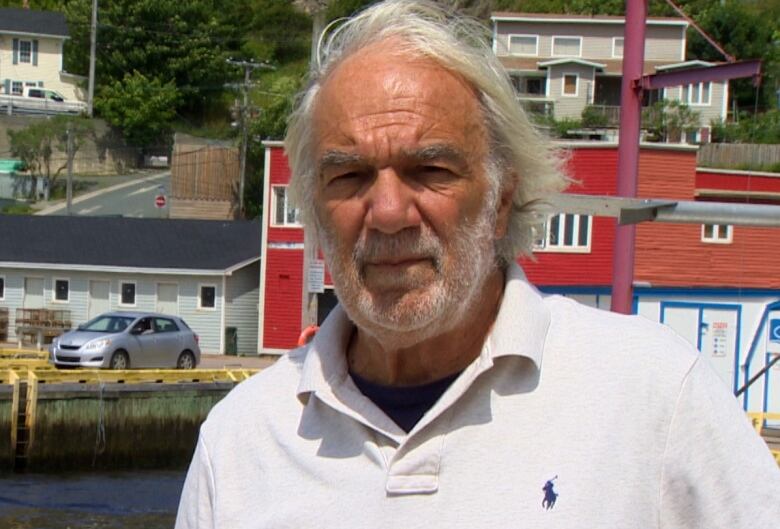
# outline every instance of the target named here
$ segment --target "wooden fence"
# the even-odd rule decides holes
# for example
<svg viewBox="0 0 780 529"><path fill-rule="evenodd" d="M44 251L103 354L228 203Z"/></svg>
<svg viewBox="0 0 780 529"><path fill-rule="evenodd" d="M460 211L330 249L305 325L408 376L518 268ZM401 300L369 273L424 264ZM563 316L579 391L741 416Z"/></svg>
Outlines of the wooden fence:
<svg viewBox="0 0 780 529"><path fill-rule="evenodd" d="M239 153L237 148L217 145L196 145L185 143L174 145L171 167L171 185L172 197L185 200L202 200L233 201L237 198L239 177Z"/></svg>
<svg viewBox="0 0 780 529"><path fill-rule="evenodd" d="M697 165L704 167L717 167L737 169L753 169L776 170L780 165L780 145L766 144L735 144L710 143L700 146L697 157Z"/></svg>

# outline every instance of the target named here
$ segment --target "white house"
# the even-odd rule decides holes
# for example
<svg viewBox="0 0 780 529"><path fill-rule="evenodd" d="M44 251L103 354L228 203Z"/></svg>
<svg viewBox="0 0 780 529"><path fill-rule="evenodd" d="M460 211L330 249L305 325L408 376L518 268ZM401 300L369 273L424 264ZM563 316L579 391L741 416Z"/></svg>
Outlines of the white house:
<svg viewBox="0 0 780 529"><path fill-rule="evenodd" d="M590 106L605 114L611 126L617 125L619 114L625 18L616 16L596 16L497 12L492 15L494 51L510 73L521 103L530 111L547 113L557 118L580 118L584 109ZM648 17L646 26L644 74L713 65L702 61L686 61L686 31L689 24L682 18ZM727 119L728 82L705 82L646 93L645 105L663 98L682 101L699 114L700 130L689 139L707 142L712 119Z"/></svg>
<svg viewBox="0 0 780 529"><path fill-rule="evenodd" d="M86 101L85 91L82 86L84 77L67 73L64 69L63 56L63 47L70 34L63 13L14 8L0 8L0 95L22 95L25 87L43 87L60 93L68 101Z"/></svg>
<svg viewBox="0 0 780 529"><path fill-rule="evenodd" d="M70 311L71 325L76 326L105 311L125 309L162 312L181 316L199 336L201 349L207 353L225 353L229 346L226 336L228 328L235 328L239 353L257 354L258 336L259 269L261 232L259 222L150 219L112 217L0 216L0 308L8 308L8 341L16 341L15 316L17 309L60 309Z"/></svg>

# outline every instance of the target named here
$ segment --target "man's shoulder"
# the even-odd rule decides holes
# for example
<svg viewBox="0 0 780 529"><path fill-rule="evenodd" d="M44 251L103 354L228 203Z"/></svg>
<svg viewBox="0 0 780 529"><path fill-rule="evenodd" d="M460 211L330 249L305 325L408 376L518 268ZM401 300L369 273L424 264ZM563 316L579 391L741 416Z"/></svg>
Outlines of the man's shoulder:
<svg viewBox="0 0 780 529"><path fill-rule="evenodd" d="M219 431L238 425L264 418L272 420L274 415L288 413L291 407L298 403L297 392L301 372L308 348L302 347L291 351L283 355L272 365L237 385L219 402L213 407L202 429L205 434L212 430Z"/></svg>
<svg viewBox="0 0 780 529"><path fill-rule="evenodd" d="M667 326L638 315L623 315L588 306L574 300L560 296L547 296L544 301L551 314L551 320L548 338L549 344L555 347L574 347L588 356L590 361L597 360L602 363L656 364L661 363L669 370L675 370L684 375L694 364L698 356L698 351L687 341Z"/></svg>

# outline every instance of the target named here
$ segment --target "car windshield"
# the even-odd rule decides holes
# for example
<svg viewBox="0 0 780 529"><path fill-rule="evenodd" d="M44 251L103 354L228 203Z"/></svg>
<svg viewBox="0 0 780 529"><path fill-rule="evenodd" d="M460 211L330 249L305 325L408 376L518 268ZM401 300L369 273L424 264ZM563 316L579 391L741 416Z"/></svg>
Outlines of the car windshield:
<svg viewBox="0 0 780 529"><path fill-rule="evenodd" d="M131 317L121 316L98 316L98 317L88 322L80 327L80 330L95 332L117 333L126 329L135 319Z"/></svg>

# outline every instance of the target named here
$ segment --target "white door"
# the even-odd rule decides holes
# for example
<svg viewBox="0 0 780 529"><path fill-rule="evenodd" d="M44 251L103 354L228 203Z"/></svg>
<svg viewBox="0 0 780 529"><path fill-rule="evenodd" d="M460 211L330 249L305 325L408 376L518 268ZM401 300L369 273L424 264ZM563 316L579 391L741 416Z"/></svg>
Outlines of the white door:
<svg viewBox="0 0 780 529"><path fill-rule="evenodd" d="M89 283L89 296L88 319L91 319L101 314L110 310L110 299L109 301L110 283L107 281L97 281L91 280Z"/></svg>
<svg viewBox="0 0 780 529"><path fill-rule="evenodd" d="M780 413L780 360L766 373L764 392L765 391L765 403L766 412L773 413ZM769 312L766 331L767 340L766 347L766 355L765 362L769 363L776 355L780 355L780 310L774 310ZM775 420L771 421L767 421L767 426L773 428L780 428L780 420ZM762 366L767 364L761 363Z"/></svg>
<svg viewBox="0 0 780 529"><path fill-rule="evenodd" d="M157 296L156 311L165 314L178 315L178 285L174 283L157 283Z"/></svg>
<svg viewBox="0 0 780 529"><path fill-rule="evenodd" d="M685 339L694 347L698 347L698 336L699 332L698 323L698 308L692 307L664 307L662 310L662 323L672 328L678 334Z"/></svg>
<svg viewBox="0 0 780 529"><path fill-rule="evenodd" d="M44 280L41 278L28 278L30 277L24 279L24 295L23 306L24 308L39 309L45 307L44 300Z"/></svg>

